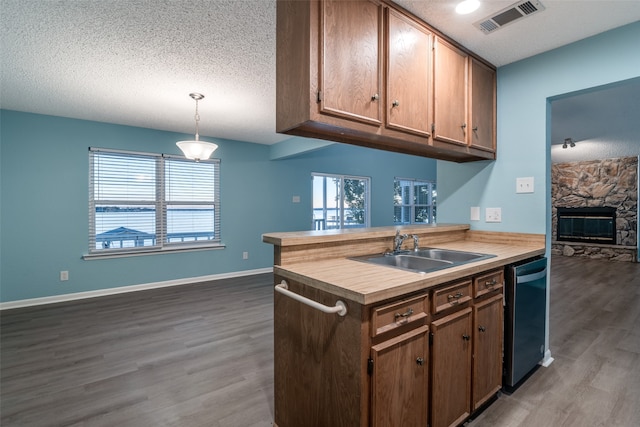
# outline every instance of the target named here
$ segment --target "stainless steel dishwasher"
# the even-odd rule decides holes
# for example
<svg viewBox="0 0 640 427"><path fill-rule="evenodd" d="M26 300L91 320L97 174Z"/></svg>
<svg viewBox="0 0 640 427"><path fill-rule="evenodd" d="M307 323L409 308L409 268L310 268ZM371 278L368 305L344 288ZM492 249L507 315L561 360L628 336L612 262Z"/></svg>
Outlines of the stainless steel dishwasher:
<svg viewBox="0 0 640 427"><path fill-rule="evenodd" d="M536 368L544 356L545 346L547 268L547 258L542 257L535 260L507 266L505 281L505 329L504 352L504 391L508 393L512 392L519 386L521 381Z"/></svg>

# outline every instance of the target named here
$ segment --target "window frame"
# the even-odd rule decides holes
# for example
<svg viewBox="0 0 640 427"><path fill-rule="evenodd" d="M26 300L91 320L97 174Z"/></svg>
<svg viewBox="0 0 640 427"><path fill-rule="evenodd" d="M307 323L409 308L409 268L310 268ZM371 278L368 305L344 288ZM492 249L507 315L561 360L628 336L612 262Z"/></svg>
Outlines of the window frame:
<svg viewBox="0 0 640 427"><path fill-rule="evenodd" d="M437 218L437 212L436 208L437 204L437 199L433 197L433 192L437 187L435 180L431 180L414 178L394 177L394 225L432 224L436 224ZM406 181L411 182L409 199L412 201L408 204L402 203L399 205L395 205L395 195L396 183L399 181ZM418 184L428 184L430 192L429 195L429 204L421 204L415 203L416 199L417 199L414 193L415 186ZM416 207L427 207L429 214L430 222L415 222ZM410 220L409 222L401 221L396 221L395 214L395 208L399 206L402 208L409 208Z"/></svg>
<svg viewBox="0 0 640 427"><path fill-rule="evenodd" d="M370 227L371 199L371 178L369 177L344 174L338 174L315 172L311 172L311 190L312 195L311 199L311 230L316 230L317 228L316 220L313 214L315 209L314 202L314 192L313 183L314 177L318 177L340 179L339 193L341 197L341 202L339 205L339 215L340 221L337 228L327 228L326 223L325 223L324 227L318 229L324 230L331 229L342 229L363 228ZM344 204L344 181L348 179L365 181L366 185L365 192L364 208L365 212L364 219L364 224L357 226L345 227L344 222L346 216L344 214L345 209ZM326 199L326 191L322 198Z"/></svg>
<svg viewBox="0 0 640 427"><path fill-rule="evenodd" d="M83 255L83 259L130 256L163 253L169 253L178 251L220 249L225 247L221 242L221 234L220 217L221 213L220 192L220 159L214 159L200 160L199 163L205 163L213 165L213 201L181 200L168 200L167 193L166 163L171 162L195 162L184 157L175 155L89 147L89 182L88 189L89 221L88 252ZM149 246L112 248L96 249L97 236L96 231L96 206L107 202L126 205L153 205L155 210L155 243ZM155 178L153 183L155 195L154 200L118 199L100 199L95 197L97 181L95 174L95 156L101 153L109 155L152 160L155 162ZM213 237L206 240L197 240L178 242L169 242L167 235L167 207L175 204L202 205L213 205Z"/></svg>

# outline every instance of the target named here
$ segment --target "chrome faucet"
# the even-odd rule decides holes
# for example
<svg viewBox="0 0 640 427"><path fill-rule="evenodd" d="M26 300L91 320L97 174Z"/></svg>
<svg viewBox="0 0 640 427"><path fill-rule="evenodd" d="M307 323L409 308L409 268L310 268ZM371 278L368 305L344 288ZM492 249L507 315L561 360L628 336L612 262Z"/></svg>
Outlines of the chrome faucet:
<svg viewBox="0 0 640 427"><path fill-rule="evenodd" d="M397 252L401 250L401 247L405 239L409 237L408 234L403 234L401 235L399 230L397 230L396 233L394 240L394 252Z"/></svg>
<svg viewBox="0 0 640 427"><path fill-rule="evenodd" d="M413 249L414 251L418 251L419 247L419 238L417 235L413 234L411 236L413 239Z"/></svg>

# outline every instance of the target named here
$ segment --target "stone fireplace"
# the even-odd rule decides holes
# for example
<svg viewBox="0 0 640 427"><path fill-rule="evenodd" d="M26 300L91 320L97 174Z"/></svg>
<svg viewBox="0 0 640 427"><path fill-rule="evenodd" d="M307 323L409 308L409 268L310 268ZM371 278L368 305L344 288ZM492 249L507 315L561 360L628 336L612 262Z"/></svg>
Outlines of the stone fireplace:
<svg viewBox="0 0 640 427"><path fill-rule="evenodd" d="M638 161L637 157L563 163L552 164L552 253L557 254L633 262L637 261L637 239L638 193L637 183Z"/></svg>

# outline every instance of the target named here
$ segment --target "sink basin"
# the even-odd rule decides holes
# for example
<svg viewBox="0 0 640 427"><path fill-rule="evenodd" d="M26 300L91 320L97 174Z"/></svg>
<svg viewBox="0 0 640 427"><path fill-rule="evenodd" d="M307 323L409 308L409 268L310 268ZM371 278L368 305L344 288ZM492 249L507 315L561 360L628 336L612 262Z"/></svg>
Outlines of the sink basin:
<svg viewBox="0 0 640 427"><path fill-rule="evenodd" d="M451 250L434 248L420 248L416 251L412 251L412 255L422 257L433 259L449 261L455 263L463 263L492 257L495 255L490 255L478 253Z"/></svg>
<svg viewBox="0 0 640 427"><path fill-rule="evenodd" d="M430 272L459 265L493 257L496 255L433 248L420 248L417 250L400 252L361 256L349 258L353 260L418 272Z"/></svg>
<svg viewBox="0 0 640 427"><path fill-rule="evenodd" d="M361 258L356 260L364 261L375 264L383 265L422 272L431 271L452 266L452 262L443 260L433 259L417 256L405 254L398 254L396 255L386 255Z"/></svg>

